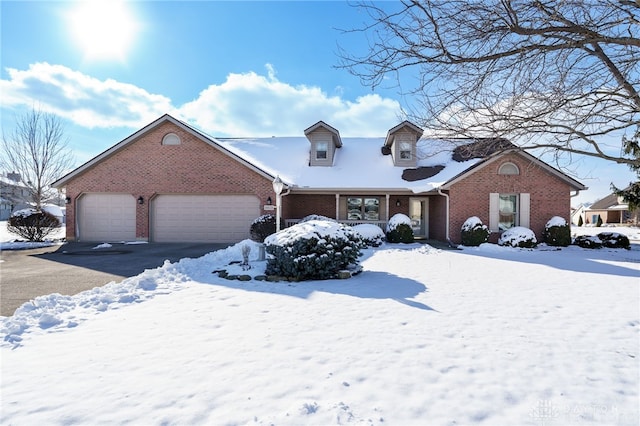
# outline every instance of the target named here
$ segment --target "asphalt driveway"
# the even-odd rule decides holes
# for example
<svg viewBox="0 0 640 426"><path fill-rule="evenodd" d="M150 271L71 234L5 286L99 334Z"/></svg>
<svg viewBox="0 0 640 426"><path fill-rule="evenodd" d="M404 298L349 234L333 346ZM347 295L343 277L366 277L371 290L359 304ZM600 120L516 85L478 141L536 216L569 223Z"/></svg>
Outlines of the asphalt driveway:
<svg viewBox="0 0 640 426"><path fill-rule="evenodd" d="M3 250L0 254L2 261L0 265L0 316L10 316L23 303L36 297L53 293L72 295L114 281L119 282L125 278L137 275L145 270L162 266L165 260L175 262L182 258L196 258L208 253L228 246L227 244L195 243L155 243L126 245L122 244L114 244L108 248L94 249L97 243L67 243L60 246L25 250Z"/></svg>

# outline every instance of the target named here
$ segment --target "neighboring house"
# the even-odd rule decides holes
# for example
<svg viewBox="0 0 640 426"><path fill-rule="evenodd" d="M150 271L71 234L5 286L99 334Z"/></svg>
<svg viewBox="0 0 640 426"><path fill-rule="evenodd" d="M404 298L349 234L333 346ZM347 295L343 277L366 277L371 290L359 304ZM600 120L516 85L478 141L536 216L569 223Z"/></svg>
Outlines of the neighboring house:
<svg viewBox="0 0 640 426"><path fill-rule="evenodd" d="M20 174L10 172L0 176L0 220L8 220L12 212L29 206L30 194L29 189L20 183Z"/></svg>
<svg viewBox="0 0 640 426"><path fill-rule="evenodd" d="M513 226L528 226L540 237L547 221L553 216L570 217L570 192L587 189L582 184L502 139L457 140L457 148L449 141L422 139L422 129L406 121L393 128L382 138L342 138L338 130L321 121L303 131L304 136L248 139L213 138L168 115L164 115L57 181L52 186L67 189L67 238L71 241L107 241L142 240L158 242L183 241L235 242L248 238L250 223L260 215L273 212L275 196L272 185L274 178L279 175L286 185L282 197L281 214L289 225L310 214L325 215L346 223L374 223L383 227L391 216L399 212L411 217L417 237L459 242L461 225L469 216L478 216L491 228L494 240L503 229Z"/></svg>
<svg viewBox="0 0 640 426"><path fill-rule="evenodd" d="M582 224L586 224L586 219L585 212L587 207L583 204L580 204L579 206L575 208L571 207L570 223L573 225L579 225L580 223L580 218L582 218Z"/></svg>
<svg viewBox="0 0 640 426"><path fill-rule="evenodd" d="M613 193L595 202L585 211L586 223L591 224L597 224L599 215L603 224L627 224L629 223L638 224L640 211L630 212L628 204L623 201L622 198Z"/></svg>

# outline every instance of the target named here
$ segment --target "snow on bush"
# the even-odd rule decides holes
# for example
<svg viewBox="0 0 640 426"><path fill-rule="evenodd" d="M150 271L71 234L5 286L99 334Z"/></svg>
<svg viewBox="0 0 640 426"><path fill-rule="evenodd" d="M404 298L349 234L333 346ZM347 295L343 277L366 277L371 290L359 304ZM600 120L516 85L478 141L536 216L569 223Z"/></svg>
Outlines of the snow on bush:
<svg viewBox="0 0 640 426"><path fill-rule="evenodd" d="M320 215L315 214L311 214L301 219L299 223L302 223L314 220L326 221L333 222L337 222L335 219Z"/></svg>
<svg viewBox="0 0 640 426"><path fill-rule="evenodd" d="M59 219L47 211L38 211L32 208L15 211L7 222L7 228L9 232L16 234L28 241L41 242L48 236L59 229L61 224Z"/></svg>
<svg viewBox="0 0 640 426"><path fill-rule="evenodd" d="M463 246L478 246L488 241L489 233L488 227L482 223L482 221L476 216L471 216L463 224L461 228L461 238Z"/></svg>
<svg viewBox="0 0 640 426"><path fill-rule="evenodd" d="M352 227L352 229L359 235L366 246L371 247L379 247L383 242L385 235L381 228L379 226L372 224L360 224Z"/></svg>
<svg viewBox="0 0 640 426"><path fill-rule="evenodd" d="M357 260L360 255L359 247L363 244L359 236L351 227L333 221L319 220L312 220L307 222L299 223L270 236L265 239L266 250L271 256L267 261L266 274L280 276L300 280L329 279L334 278L339 271L357 265Z"/></svg>
<svg viewBox="0 0 640 426"><path fill-rule="evenodd" d="M276 233L276 217L271 214L267 214L261 216L257 218L251 223L250 228L250 239L256 242L261 243L270 235Z"/></svg>
<svg viewBox="0 0 640 426"><path fill-rule="evenodd" d="M534 232L530 229L523 227L513 227L503 232L498 241L499 246L505 246L525 248L534 248L537 244L537 240Z"/></svg>
<svg viewBox="0 0 640 426"><path fill-rule="evenodd" d="M411 224L411 219L407 216L398 212L388 221L386 236L388 242L393 243L412 243L414 240L414 236Z"/></svg>
<svg viewBox="0 0 640 426"><path fill-rule="evenodd" d="M630 240L626 235L615 232L602 232L594 236L592 235L581 235L575 238L573 244L577 245L583 248L596 249L603 247L612 248L623 248L629 250L630 248Z"/></svg>
<svg viewBox="0 0 640 426"><path fill-rule="evenodd" d="M565 247L571 244L571 230L569 225L564 218L558 216L554 216L546 223L544 232L543 233L543 239L545 243L551 246L561 246Z"/></svg>

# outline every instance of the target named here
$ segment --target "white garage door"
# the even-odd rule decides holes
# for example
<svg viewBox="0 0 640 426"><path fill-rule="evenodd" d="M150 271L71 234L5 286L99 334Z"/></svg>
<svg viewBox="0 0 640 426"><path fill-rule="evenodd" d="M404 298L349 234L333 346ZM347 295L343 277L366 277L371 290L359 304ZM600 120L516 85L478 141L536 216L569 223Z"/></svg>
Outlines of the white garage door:
<svg viewBox="0 0 640 426"><path fill-rule="evenodd" d="M240 241L249 237L249 228L252 221L260 215L259 199L255 196L247 195L159 195L152 201L152 231L151 235L154 242L213 242L228 243Z"/></svg>
<svg viewBox="0 0 640 426"><path fill-rule="evenodd" d="M92 194L85 194L78 200L78 228L80 241L100 241L105 242L134 241L136 236L136 203L134 197L130 194L118 194L94 193Z"/></svg>

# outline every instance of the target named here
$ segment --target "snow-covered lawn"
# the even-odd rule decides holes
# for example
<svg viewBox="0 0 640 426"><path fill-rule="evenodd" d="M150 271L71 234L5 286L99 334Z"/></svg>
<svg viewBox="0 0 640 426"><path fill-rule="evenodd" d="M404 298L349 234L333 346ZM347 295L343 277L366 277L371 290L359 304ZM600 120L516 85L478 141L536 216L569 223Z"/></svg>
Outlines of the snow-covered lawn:
<svg viewBox="0 0 640 426"><path fill-rule="evenodd" d="M640 248L636 244L629 250L565 248L511 249L488 244L459 251L440 251L424 245L388 245L364 251L362 273L350 279L291 283L225 281L211 271L226 268L232 273L245 273L228 262L241 259L241 244L194 259L187 259L73 296L46 295L22 306L13 317L0 317L2 423L16 425L50 424L327 425L335 424L418 425L567 425L598 424L637 425L639 421ZM251 276L265 270L254 244L252 249Z"/></svg>

